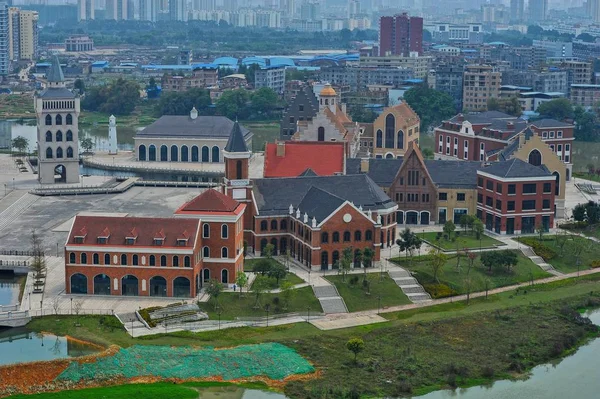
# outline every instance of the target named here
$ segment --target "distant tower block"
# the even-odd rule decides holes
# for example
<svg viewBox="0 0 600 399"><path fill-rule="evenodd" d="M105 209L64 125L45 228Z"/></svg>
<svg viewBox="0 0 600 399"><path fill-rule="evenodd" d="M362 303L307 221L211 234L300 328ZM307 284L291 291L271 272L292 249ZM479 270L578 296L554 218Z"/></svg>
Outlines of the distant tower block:
<svg viewBox="0 0 600 399"><path fill-rule="evenodd" d="M118 153L117 142L117 138L116 119L113 114L109 118L109 134L108 132L109 140L109 154L114 155Z"/></svg>

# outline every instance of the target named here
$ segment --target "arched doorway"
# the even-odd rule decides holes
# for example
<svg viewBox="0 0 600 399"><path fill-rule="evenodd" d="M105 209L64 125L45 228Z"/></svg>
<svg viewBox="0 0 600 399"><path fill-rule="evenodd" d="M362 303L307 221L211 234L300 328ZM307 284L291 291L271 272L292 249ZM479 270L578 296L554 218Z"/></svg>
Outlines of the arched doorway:
<svg viewBox="0 0 600 399"><path fill-rule="evenodd" d="M146 146L144 145L140 145L138 149L138 157L140 161L146 161Z"/></svg>
<svg viewBox="0 0 600 399"><path fill-rule="evenodd" d="M155 145L150 145L149 148L149 153L148 160L151 161L156 161L156 149Z"/></svg>
<svg viewBox="0 0 600 399"><path fill-rule="evenodd" d="M421 214L421 224L424 225L429 225L430 221L430 212L426 211L422 211Z"/></svg>
<svg viewBox="0 0 600 399"><path fill-rule="evenodd" d="M327 270L328 268L328 252L326 251L322 251L321 254L321 270Z"/></svg>
<svg viewBox="0 0 600 399"><path fill-rule="evenodd" d="M161 297L167 297L167 282L165 278L161 276L155 276L150 279L150 296Z"/></svg>
<svg viewBox="0 0 600 399"><path fill-rule="evenodd" d="M122 278L121 287L122 285L122 295L125 296L137 296L139 291L138 290L138 278L132 275L127 275Z"/></svg>
<svg viewBox="0 0 600 399"><path fill-rule="evenodd" d="M55 182L60 183L66 183L67 179L66 170L65 166L61 164L60 164L55 167L54 172Z"/></svg>
<svg viewBox="0 0 600 399"><path fill-rule="evenodd" d="M536 149L535 149L530 152L528 159L528 163L529 163L535 166L540 166L542 163L542 156L540 152Z"/></svg>
<svg viewBox="0 0 600 399"><path fill-rule="evenodd" d="M201 152L201 162L209 162L209 150L208 146L203 146Z"/></svg>
<svg viewBox="0 0 600 399"><path fill-rule="evenodd" d="M318 130L318 141L325 141L325 131L324 127L319 127Z"/></svg>
<svg viewBox="0 0 600 399"><path fill-rule="evenodd" d="M271 255L275 256L278 255L278 242L276 238L272 238L274 239L271 239L271 243L273 246L273 254Z"/></svg>
<svg viewBox="0 0 600 399"><path fill-rule="evenodd" d="M226 284L228 284L228 271L227 269L223 269L221 272L221 283Z"/></svg>
<svg viewBox="0 0 600 399"><path fill-rule="evenodd" d="M397 223L400 224L404 224L404 212L402 211L397 211L396 217L397 219Z"/></svg>
<svg viewBox="0 0 600 399"><path fill-rule="evenodd" d="M191 297L191 284L189 279L184 277L176 277L173 282L173 297Z"/></svg>
<svg viewBox="0 0 600 399"><path fill-rule="evenodd" d="M332 268L335 269L339 269L339 252L337 251L333 251L332 256Z"/></svg>
<svg viewBox="0 0 600 399"><path fill-rule="evenodd" d="M71 275L70 281L71 289L71 294L87 294L87 278L85 275L78 273Z"/></svg>
<svg viewBox="0 0 600 399"><path fill-rule="evenodd" d="M415 211L407 211L406 214L406 224L417 224L418 222L418 213Z"/></svg>
<svg viewBox="0 0 600 399"><path fill-rule="evenodd" d="M203 277L202 276L203 283L205 283L209 282L210 278L210 270L208 269L203 269L202 273Z"/></svg>
<svg viewBox="0 0 600 399"><path fill-rule="evenodd" d="M93 281L94 291L94 295L109 295L111 294L110 289L110 277L104 274L100 274L95 276Z"/></svg>

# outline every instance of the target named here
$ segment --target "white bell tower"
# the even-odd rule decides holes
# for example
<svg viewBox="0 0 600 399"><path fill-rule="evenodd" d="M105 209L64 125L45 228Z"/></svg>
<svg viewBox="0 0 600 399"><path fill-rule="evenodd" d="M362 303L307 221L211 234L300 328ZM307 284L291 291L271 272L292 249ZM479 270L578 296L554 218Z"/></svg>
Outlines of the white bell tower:
<svg viewBox="0 0 600 399"><path fill-rule="evenodd" d="M117 142L117 138L116 119L113 114L109 118L109 130L108 134L109 144L109 154L114 155L118 153Z"/></svg>

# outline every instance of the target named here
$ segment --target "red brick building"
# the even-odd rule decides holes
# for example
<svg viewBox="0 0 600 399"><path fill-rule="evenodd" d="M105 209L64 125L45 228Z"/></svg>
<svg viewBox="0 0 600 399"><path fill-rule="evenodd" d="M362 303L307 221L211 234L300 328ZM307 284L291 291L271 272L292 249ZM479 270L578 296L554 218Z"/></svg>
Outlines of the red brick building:
<svg viewBox="0 0 600 399"><path fill-rule="evenodd" d="M542 119L531 123L530 127L532 131L542 138L545 143L549 145L550 149L566 164L566 169L567 173L566 180L569 181L572 174L573 160L572 161L574 134L574 125L569 124L552 119Z"/></svg>
<svg viewBox="0 0 600 399"><path fill-rule="evenodd" d="M535 233L538 228L542 227L547 231L554 227L555 197L555 190L556 178L543 166L536 166L518 159L511 159L510 161L498 162L477 171L477 217L483 221L487 230L500 234L528 234Z"/></svg>
<svg viewBox="0 0 600 399"><path fill-rule="evenodd" d="M313 171L316 175L323 176L338 174L343 174L345 171L346 149L347 143L341 142L286 141L274 143L268 143L266 147L264 165L264 178L281 177L297 177L309 169Z"/></svg>

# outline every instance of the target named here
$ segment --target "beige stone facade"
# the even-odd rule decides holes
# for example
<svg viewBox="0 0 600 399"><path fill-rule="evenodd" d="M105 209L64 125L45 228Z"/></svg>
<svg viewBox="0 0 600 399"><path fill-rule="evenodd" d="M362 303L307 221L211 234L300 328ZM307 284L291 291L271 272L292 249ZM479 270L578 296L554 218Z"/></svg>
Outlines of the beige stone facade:
<svg viewBox="0 0 600 399"><path fill-rule="evenodd" d="M382 114L374 121L373 126L374 144L372 148L372 156L378 158L395 158L403 156L409 147L409 143L413 142L418 144L420 131L419 132L420 121L419 117L410 107L407 103L403 102L400 104L392 107L386 108Z"/></svg>

